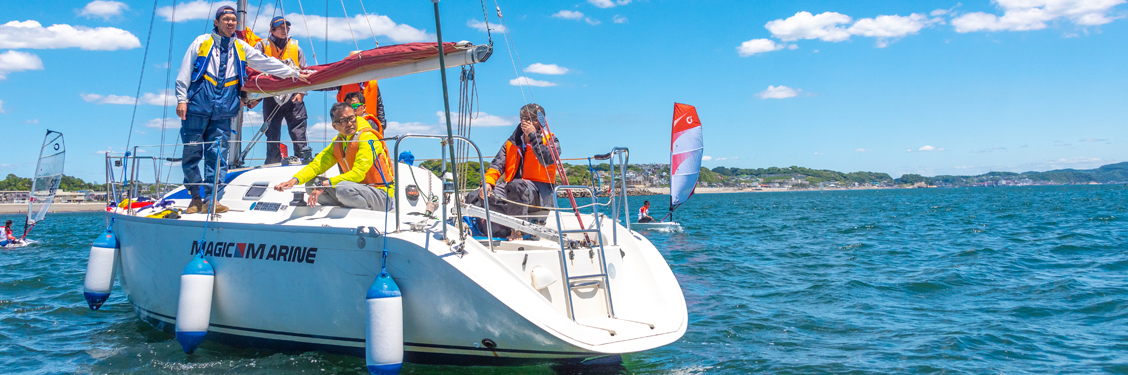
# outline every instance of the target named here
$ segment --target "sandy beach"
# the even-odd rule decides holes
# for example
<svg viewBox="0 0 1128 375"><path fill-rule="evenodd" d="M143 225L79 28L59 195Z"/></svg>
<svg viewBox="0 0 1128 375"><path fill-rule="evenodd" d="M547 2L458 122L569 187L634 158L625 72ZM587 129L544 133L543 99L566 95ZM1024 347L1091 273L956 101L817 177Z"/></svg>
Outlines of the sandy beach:
<svg viewBox="0 0 1128 375"><path fill-rule="evenodd" d="M105 211L105 203L97 202L91 203L55 203L51 205L50 213L81 212ZM0 214L9 214L26 213L28 209L28 204L0 204Z"/></svg>

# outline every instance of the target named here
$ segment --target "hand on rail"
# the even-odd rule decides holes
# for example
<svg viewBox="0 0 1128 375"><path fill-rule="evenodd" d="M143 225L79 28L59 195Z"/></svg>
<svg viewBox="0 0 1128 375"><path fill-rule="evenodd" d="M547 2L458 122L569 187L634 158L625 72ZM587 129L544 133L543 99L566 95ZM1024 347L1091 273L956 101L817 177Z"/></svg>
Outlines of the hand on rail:
<svg viewBox="0 0 1128 375"><path fill-rule="evenodd" d="M311 191L307 199L307 205L310 207L315 207L318 201L318 199L319 195L323 193L323 189L313 189L315 190Z"/></svg>
<svg viewBox="0 0 1128 375"><path fill-rule="evenodd" d="M495 185L487 183L484 183L480 191L479 192L479 197L485 200L486 196L491 196L493 195L492 191Z"/></svg>
<svg viewBox="0 0 1128 375"><path fill-rule="evenodd" d="M284 182L278 184L273 187L277 191L282 192L295 186L298 182L298 178L292 178Z"/></svg>
<svg viewBox="0 0 1128 375"><path fill-rule="evenodd" d="M311 83L308 79L308 77L313 73L299 73L298 77L296 79L302 82L307 83Z"/></svg>
<svg viewBox="0 0 1128 375"><path fill-rule="evenodd" d="M178 103L176 107L176 113L178 117L182 120L186 120L187 110L187 103Z"/></svg>

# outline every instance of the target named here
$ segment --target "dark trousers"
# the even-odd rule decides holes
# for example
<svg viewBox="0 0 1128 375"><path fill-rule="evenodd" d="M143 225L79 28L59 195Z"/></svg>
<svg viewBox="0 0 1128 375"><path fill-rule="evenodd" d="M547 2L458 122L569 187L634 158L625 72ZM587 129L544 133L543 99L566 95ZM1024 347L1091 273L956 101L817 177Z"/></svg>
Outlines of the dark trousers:
<svg viewBox="0 0 1128 375"><path fill-rule="evenodd" d="M231 119L215 120L208 117L189 114L186 120L182 121L180 132L182 142L187 143L207 142L202 145L187 145L183 146L182 165L185 185L193 198L200 198L199 186L204 186L204 197L211 197L213 184L219 181L217 197L221 197L223 192L227 166L227 154L226 150L231 130ZM204 177L202 178L198 167L203 158Z"/></svg>
<svg viewBox="0 0 1128 375"><path fill-rule="evenodd" d="M280 106L274 98L263 99L263 113L269 126L265 133L267 142L267 155L264 164L279 163L282 158L278 141L280 141L282 120L285 119L287 124L290 138L293 146L290 153L294 155L301 155L301 151L308 147L306 141L307 114L304 102L296 103L291 100Z"/></svg>

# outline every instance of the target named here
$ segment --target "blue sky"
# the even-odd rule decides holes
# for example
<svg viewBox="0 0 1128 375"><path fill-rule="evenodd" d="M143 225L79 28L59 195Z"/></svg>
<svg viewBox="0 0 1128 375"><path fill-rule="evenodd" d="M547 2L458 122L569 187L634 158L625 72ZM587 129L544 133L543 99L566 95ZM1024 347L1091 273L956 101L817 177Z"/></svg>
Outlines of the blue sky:
<svg viewBox="0 0 1128 375"><path fill-rule="evenodd" d="M513 46L495 29L493 58L477 67L479 117L471 137L491 156L514 127L518 108L533 97L547 109L550 124L562 140L564 157L586 157L619 146L629 147L635 163L668 162L669 130L674 101L696 105L704 127L707 166L752 167L787 166L924 175L1087 168L1128 160L1125 144L1128 126L1128 5L1122 0L835 1L730 1L596 0L563 2L498 0ZM102 151L120 151L126 145L146 40L150 47L131 144L160 144L162 118L175 118L173 107L163 106L170 51L173 79L187 45L208 28L216 5L203 1L177 1L174 21L172 2L160 0L151 37L148 29L154 3L102 1L8 2L0 22L0 174L30 175L44 129L63 131L68 142L67 174L104 182ZM388 44L434 40L435 25L430 1L343 1L286 0L270 4L251 1L250 15L261 33L272 14L285 12L309 59L336 60L356 49ZM437 113L444 107L437 71L381 81L392 132L444 131ZM480 2L441 1L444 40L487 43ZM325 96L316 92L308 97L312 138L324 134ZM419 157L437 157L436 144L404 144ZM167 121L166 143L174 143L179 121ZM457 95L458 69L450 69L452 102ZM489 23L499 27L493 0L488 0ZM248 132L261 122L257 109L249 115ZM534 87L519 86L514 66L526 77Z"/></svg>

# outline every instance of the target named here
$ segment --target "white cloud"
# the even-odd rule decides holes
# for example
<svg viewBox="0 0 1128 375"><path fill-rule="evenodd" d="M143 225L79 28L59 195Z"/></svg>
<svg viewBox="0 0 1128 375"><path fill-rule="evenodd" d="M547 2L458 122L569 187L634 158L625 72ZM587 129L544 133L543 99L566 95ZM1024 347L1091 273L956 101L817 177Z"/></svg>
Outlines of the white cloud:
<svg viewBox="0 0 1128 375"><path fill-rule="evenodd" d="M858 152L869 152L873 150L867 150L863 148L859 148L853 151Z"/></svg>
<svg viewBox="0 0 1128 375"><path fill-rule="evenodd" d="M921 147L916 151L925 151L923 152L932 151L945 151L945 149L944 148L940 148L928 145L926 145Z"/></svg>
<svg viewBox="0 0 1128 375"><path fill-rule="evenodd" d="M181 120L178 118L155 118L148 121L143 126L148 128L163 129L179 129L181 125Z"/></svg>
<svg viewBox="0 0 1128 375"><path fill-rule="evenodd" d="M930 19L922 14L913 13L909 16L887 15L878 16L874 18L869 18L861 19L854 23L847 31L851 34L878 38L877 43L877 48L883 48L887 46L889 39L895 39L916 33L923 28L942 21L938 18Z"/></svg>
<svg viewBox="0 0 1128 375"><path fill-rule="evenodd" d="M1126 2L1126 0L997 0L993 2L1003 11L1003 16L981 12L968 13L957 17L951 21L957 32L962 33L977 31L1015 31L1036 30L1046 28L1048 22L1061 18L1067 19L1076 25L1085 26L1095 26L1109 23L1122 16L1109 14L1112 8Z"/></svg>
<svg viewBox="0 0 1128 375"><path fill-rule="evenodd" d="M328 142L338 135L337 131L333 129L330 122L317 122L307 128L307 140L311 142Z"/></svg>
<svg viewBox="0 0 1128 375"><path fill-rule="evenodd" d="M289 13L284 16L291 24L291 36L301 38L311 37L317 39L335 41L351 41L355 38L360 41L377 37L385 37L396 43L428 41L435 39L434 35L405 24L398 24L387 16L375 14L356 14L352 17L325 17L314 14ZM167 21L182 22L196 20L210 20L214 18L214 10L224 5L235 6L234 2L226 1L213 2L209 8L209 1L199 0L177 3L175 10L175 21L173 17L173 6L165 6L157 9L157 13ZM253 31L262 37L269 34L269 21L276 14L280 14L273 5L265 5L260 9L256 6L249 6L248 15L257 14L257 19L249 19L247 23L254 26ZM326 37L326 23L328 23L328 37Z"/></svg>
<svg viewBox="0 0 1128 375"><path fill-rule="evenodd" d="M551 64L533 63L524 69L525 72L532 73L551 75L561 75L566 74L569 70L568 68L562 67L555 64Z"/></svg>
<svg viewBox="0 0 1128 375"><path fill-rule="evenodd" d="M627 17L618 15L614 15L613 18L613 22L617 24L623 24L628 23L628 21Z"/></svg>
<svg viewBox="0 0 1128 375"><path fill-rule="evenodd" d="M260 126L264 121L263 115L259 112L248 110L243 111L243 122L244 126Z"/></svg>
<svg viewBox="0 0 1128 375"><path fill-rule="evenodd" d="M784 41L794 41L802 39L818 39L830 42L836 42L848 40L850 35L845 28L840 27L837 25L851 22L851 17L839 13L831 12L825 12L814 16L810 12L802 11L789 18L770 21L764 26L777 38Z"/></svg>
<svg viewBox="0 0 1128 375"><path fill-rule="evenodd" d="M44 49L77 48L85 50L115 50L136 48L141 46L138 38L129 32L118 28L104 27L93 28L82 26L74 26L62 24L55 24L45 28L38 22L32 20L22 22L11 21L0 26L0 48L15 49Z"/></svg>
<svg viewBox="0 0 1128 375"><path fill-rule="evenodd" d="M487 26L486 22L472 19L467 21L467 26L478 30L483 32L487 32ZM496 32L505 32L506 28L500 24L488 24L488 30Z"/></svg>
<svg viewBox="0 0 1128 375"><path fill-rule="evenodd" d="M705 156L702 156L702 161L709 161L713 159L713 157L707 155L703 155Z"/></svg>
<svg viewBox="0 0 1128 375"><path fill-rule="evenodd" d="M125 10L129 10L128 5L122 2L115 1L95 0L86 5L78 14L90 18L94 18L96 17L108 20L116 16L120 16Z"/></svg>
<svg viewBox="0 0 1128 375"><path fill-rule="evenodd" d="M750 56L755 54L779 50L789 46L786 44L778 44L769 39L754 39L743 42L740 46L736 47L738 54L742 57Z"/></svg>
<svg viewBox="0 0 1128 375"><path fill-rule="evenodd" d="M570 20L579 20L583 18L584 14L578 11L562 10L552 15L552 17Z"/></svg>
<svg viewBox="0 0 1128 375"><path fill-rule="evenodd" d="M38 124L40 123L38 119L32 119L24 122L26 124Z"/></svg>
<svg viewBox="0 0 1128 375"><path fill-rule="evenodd" d="M588 0L589 3L597 7L602 8L611 8L617 6L625 5L629 4L633 0Z"/></svg>
<svg viewBox="0 0 1128 375"><path fill-rule="evenodd" d="M393 121L389 121L388 126L384 133L386 137L400 135L409 133L420 134L441 134L443 133L440 128L436 125L419 122L414 122L402 123Z"/></svg>
<svg viewBox="0 0 1128 375"><path fill-rule="evenodd" d="M930 12L931 17L932 16L940 16L945 15L949 13L949 10L943 9L937 9Z"/></svg>
<svg viewBox="0 0 1128 375"><path fill-rule="evenodd" d="M585 17L584 21L590 25L598 25L602 23L602 21L588 17Z"/></svg>
<svg viewBox="0 0 1128 375"><path fill-rule="evenodd" d="M479 127L490 127L513 126L519 124L519 118L515 116L503 116L491 115L484 112L477 112L472 119L472 125ZM439 123L445 123L445 113L442 111L437 111L436 114Z"/></svg>
<svg viewBox="0 0 1128 375"><path fill-rule="evenodd" d="M518 77L520 78L511 79L509 82L510 85L515 86L520 86L547 87L557 86L557 84L552 82L546 81L542 81L525 77Z"/></svg>
<svg viewBox="0 0 1128 375"><path fill-rule="evenodd" d="M5 111L3 107L3 102L4 101L0 100L0 114L5 113Z"/></svg>
<svg viewBox="0 0 1128 375"><path fill-rule="evenodd" d="M43 70L42 62L39 57L34 54L11 50L0 54L0 80L5 80L8 73L30 70Z"/></svg>
<svg viewBox="0 0 1128 375"><path fill-rule="evenodd" d="M755 95L761 99L782 99L795 97L803 90L795 89L782 85L780 86L770 86L765 90Z"/></svg>
<svg viewBox="0 0 1128 375"><path fill-rule="evenodd" d="M80 94L84 101L97 104L112 104L133 105L137 99L130 96L89 94ZM145 104L163 106L175 106L177 101L172 90L167 90L162 93L144 93L141 98L140 103Z"/></svg>

